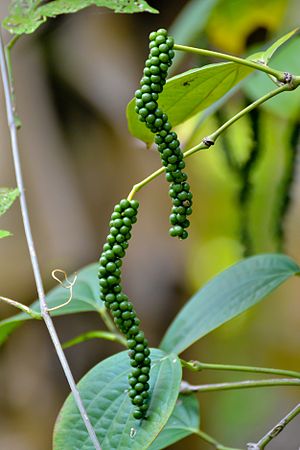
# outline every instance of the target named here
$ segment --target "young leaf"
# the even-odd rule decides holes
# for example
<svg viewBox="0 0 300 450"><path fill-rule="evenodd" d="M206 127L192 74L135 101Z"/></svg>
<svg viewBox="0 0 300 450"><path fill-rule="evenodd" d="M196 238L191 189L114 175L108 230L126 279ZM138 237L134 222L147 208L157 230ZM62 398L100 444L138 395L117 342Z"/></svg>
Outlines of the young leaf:
<svg viewBox="0 0 300 450"><path fill-rule="evenodd" d="M160 450L166 448L184 438L194 433L200 427L199 403L195 395L185 396L187 395L179 395L174 411L163 429L152 444L150 445L149 450Z"/></svg>
<svg viewBox="0 0 300 450"><path fill-rule="evenodd" d="M240 81L253 71L252 69L238 64L229 62L230 63L220 63L207 65L200 68L193 69L173 77L168 80L158 100L158 105L168 116L170 123L175 126L185 121L211 105L218 100L224 95ZM127 117L129 130L131 134L149 144L153 141L153 135L139 119L135 109L135 99L132 99L127 106Z"/></svg>
<svg viewBox="0 0 300 450"><path fill-rule="evenodd" d="M256 54L256 56L252 55L252 58L250 55L249 59L255 60L259 59L260 62L262 62L267 65L273 56L274 54L279 48L299 31L299 28L297 28L286 34L273 43L268 49L263 52Z"/></svg>
<svg viewBox="0 0 300 450"><path fill-rule="evenodd" d="M173 410L177 399L181 378L181 365L176 355L167 355L158 349L151 349L152 366L150 381L150 402L146 420L142 421L135 420L132 415L133 407L127 392L128 388L128 376L131 371L127 352L118 353L100 363L88 372L78 384L78 388L100 443L103 450L127 449L136 450L142 450L147 448L165 425ZM53 450L93 450L93 445L90 441L86 430L72 396L70 395L63 406L57 419L54 431Z"/></svg>
<svg viewBox="0 0 300 450"><path fill-rule="evenodd" d="M157 10L149 6L146 0L53 0L44 4L42 0L14 0L10 11L10 15L3 20L3 26L11 33L19 35L26 33L27 34L33 33L39 26L49 18L63 14L74 13L92 5L112 9L117 13L130 13L145 12L158 13Z"/></svg>
<svg viewBox="0 0 300 450"><path fill-rule="evenodd" d="M4 214L12 205L16 199L19 195L19 190L17 189L4 188L0 188L0 216Z"/></svg>
<svg viewBox="0 0 300 450"><path fill-rule="evenodd" d="M72 314L91 311L99 311L103 306L103 304L99 297L97 277L98 263L96 263L85 267L78 272L78 277L73 289L73 294L71 302L67 305L59 309L55 310L50 314L53 316L58 316L68 314ZM20 313L7 319L0 321L0 345L4 342L12 331L27 320L33 319L25 313ZM53 288L47 295L46 299L48 307L51 308L63 304L68 299L69 291L60 286ZM30 306L35 312L40 312L39 302L37 301Z"/></svg>
<svg viewBox="0 0 300 450"><path fill-rule="evenodd" d="M13 235L8 231L4 230L0 230L0 239Z"/></svg>
<svg viewBox="0 0 300 450"><path fill-rule="evenodd" d="M168 329L161 343L160 347L165 351L170 351L179 354L199 339L248 309L260 301L281 284L293 275L300 273L300 267L290 258L281 254L265 254L248 258L236 264L222 272L214 278L195 294L179 313Z"/></svg>

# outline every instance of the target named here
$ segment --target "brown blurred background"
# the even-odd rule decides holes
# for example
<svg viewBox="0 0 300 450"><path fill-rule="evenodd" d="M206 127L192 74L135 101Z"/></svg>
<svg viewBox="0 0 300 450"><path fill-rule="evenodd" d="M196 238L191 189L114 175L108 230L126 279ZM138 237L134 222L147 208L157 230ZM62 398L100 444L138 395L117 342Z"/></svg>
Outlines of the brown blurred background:
<svg viewBox="0 0 300 450"><path fill-rule="evenodd" d="M17 44L13 52L17 107L23 126L19 133L25 182L32 226L46 290L54 286L50 271L57 267L71 272L97 259L106 236L109 217L114 204L129 193L132 185L156 169L160 163L158 154L131 137L127 129L125 108L138 85L147 51L147 33L159 27L172 27L188 1L151 1L150 5L160 9L160 14L117 15L105 9L89 8L83 12L49 21L32 36L25 36ZM285 156L291 150L298 151L298 139L288 139L299 127L299 114L275 105L239 122L211 152L192 157L187 163L194 195L194 209L189 240L180 242L168 237L168 218L170 206L165 181L162 176L139 193L140 213L124 268L124 287L134 302L152 346L158 345L165 329L181 306L205 281L243 256L243 245L240 240L243 207L239 201L240 183L226 163L225 150L229 148L240 163L244 161L254 140L260 148L260 156L250 180L253 187L248 222L253 254L279 249L275 228ZM45 329L41 323L30 322L17 330L0 350L0 450L46 450L51 448L51 435L56 416L69 391ZM185 357L206 361L299 369L299 331L300 327L299 278L288 282L262 304L208 336L186 353ZM186 40L180 42L242 55L255 51L300 24L299 2L290 0L247 1L218 0L205 21L189 35L189 27L174 30ZM299 389L287 387L201 395L201 427L226 444L244 448L246 442L257 440L299 400ZM0 241L0 294L28 304L35 300L36 293L17 202L1 220L1 228L12 230L14 237ZM246 80L216 116L211 116L199 126L195 137L190 138L193 121L179 128L179 135L187 145L198 142L223 119L230 116L252 98L251 80ZM100 341L91 341L66 350L76 381L97 362L121 349L118 345ZM285 252L300 262L300 189L298 164L291 189L291 203L284 220ZM15 186L2 88L0 88L0 166L1 186ZM55 320L60 337L64 341L84 331L104 327L95 313L78 316L67 316ZM269 446L270 450L297 450L300 444L300 418L296 418L286 431ZM210 447L192 436L173 448L206 450ZM238 378L205 373L186 377L196 383ZM203 59L187 58L179 61L177 71L209 62ZM1 303L0 318L5 318L15 312ZM1 19L8 13L8 1L2 1L0 7ZM281 69L297 64L293 55ZM297 37L294 45L300 45Z"/></svg>

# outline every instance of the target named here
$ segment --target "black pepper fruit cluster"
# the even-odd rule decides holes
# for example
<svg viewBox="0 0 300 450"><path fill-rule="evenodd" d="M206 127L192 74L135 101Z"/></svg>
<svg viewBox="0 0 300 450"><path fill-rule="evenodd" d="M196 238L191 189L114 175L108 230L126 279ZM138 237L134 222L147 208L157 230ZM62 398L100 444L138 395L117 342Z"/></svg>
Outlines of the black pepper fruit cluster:
<svg viewBox="0 0 300 450"><path fill-rule="evenodd" d="M169 232L171 236L176 236L183 240L188 237L187 229L190 223L187 218L192 212L192 195L189 184L187 182L187 175L183 171L185 164L177 135L173 130L166 114L159 108L157 102L166 80L168 69L171 65L175 54L173 49L174 45L174 39L169 35L165 29L160 29L149 34L150 44L149 43L150 53L145 64L144 75L140 83L140 88L135 92L136 104L136 110L140 121L144 123L155 135L155 141L161 156L162 162L166 169L166 178L170 185L169 193L173 203L172 212L170 216L170 222L172 226Z"/></svg>
<svg viewBox="0 0 300 450"><path fill-rule="evenodd" d="M139 205L138 201L123 199L115 207L111 217L110 226L110 230L100 258L99 274L100 296L108 310L111 312L115 323L118 328L126 337L129 350L129 354L132 371L129 377L129 395L133 404L136 408L133 414L134 418L141 419L145 416L148 407L150 363L150 352L147 341L139 326L140 322L132 305L127 296L122 292L121 281L121 273L122 259L125 254L131 234L132 225L137 221L137 212Z"/></svg>

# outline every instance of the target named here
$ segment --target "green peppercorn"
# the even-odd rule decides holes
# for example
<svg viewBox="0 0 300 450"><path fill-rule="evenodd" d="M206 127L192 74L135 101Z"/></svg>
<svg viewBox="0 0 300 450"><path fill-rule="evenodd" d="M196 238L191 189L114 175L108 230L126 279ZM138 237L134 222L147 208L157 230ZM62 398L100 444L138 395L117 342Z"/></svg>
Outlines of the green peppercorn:
<svg viewBox="0 0 300 450"><path fill-rule="evenodd" d="M132 200L122 199L119 204L115 206L110 223L110 232L103 247L103 252L100 258L100 264L98 273L101 299L103 300L105 305L111 312L114 322L121 332L125 333L129 350L130 364L133 368L128 380L130 387L128 394L132 401L137 407L133 413L134 417L140 419L144 417L147 410L148 387L150 364L148 343L139 327L141 321L137 318L132 304L126 295L122 293L122 289L120 282L122 259L125 254L131 234L132 225L137 221L136 217L139 204L136 200ZM153 98L153 94L149 93L144 94L140 92L138 95L149 95L145 100L151 103ZM143 362L146 358L146 364ZM138 388L134 388L137 384Z"/></svg>

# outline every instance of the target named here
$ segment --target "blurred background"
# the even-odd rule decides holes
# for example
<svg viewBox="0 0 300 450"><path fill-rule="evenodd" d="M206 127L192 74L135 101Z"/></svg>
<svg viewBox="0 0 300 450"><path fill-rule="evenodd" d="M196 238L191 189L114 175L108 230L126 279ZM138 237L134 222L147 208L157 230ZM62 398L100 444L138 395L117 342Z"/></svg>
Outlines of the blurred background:
<svg viewBox="0 0 300 450"><path fill-rule="evenodd" d="M17 107L23 126L19 133L26 190L34 236L46 290L54 286L50 271L58 267L70 273L98 258L107 233L109 217L115 203L127 196L132 186L160 166L158 153L131 137L127 129L125 110L138 85L148 48L148 33L159 27L166 27L175 35L177 43L193 45L244 56L266 47L275 39L300 24L299 2L295 0L216 0L208 2L205 14L196 13L203 0L149 0L150 5L159 9L161 14L117 15L106 9L89 8L79 13L50 20L33 35L22 37L13 52ZM139 217L124 266L123 284L134 303L152 347L158 345L165 329L185 301L211 277L248 254L283 251L300 262L300 203L299 126L300 92L287 93L244 118L231 128L210 151L192 157L186 162L195 199L189 240L179 241L168 237L168 219L170 206L164 177L158 179L137 194L141 204ZM47 450L51 448L51 436L56 416L69 390L43 324L31 321L15 332L0 350L0 450ZM185 358L212 362L268 366L299 370L299 278L288 282L261 304L203 339L184 354ZM257 440L299 401L299 388L279 387L237 392L207 393L199 396L201 408L201 427L224 444L244 448L246 442ZM0 294L28 304L35 300L36 292L25 242L18 203L1 219L1 228L12 230L14 236L0 241ZM215 113L203 113L177 129L185 148L196 144L207 134L272 85L264 84L265 77L254 74L242 82ZM99 340L83 343L66 351L76 380L102 359L122 349L118 345ZM0 186L15 187L15 182L1 85L0 90ZM105 328L95 313L62 317L55 321L61 340L65 341L87 330ZM300 74L299 37L285 45L271 63L274 67ZM297 450L300 444L299 417L267 448L275 450ZM185 373L185 378L194 383L242 379L242 377L207 373L192 375ZM173 73L215 61L179 55ZM211 448L197 438L190 437L171 448L190 450ZM16 312L1 303L0 318L4 319ZM0 7L1 19L7 15L9 1L2 0Z"/></svg>

